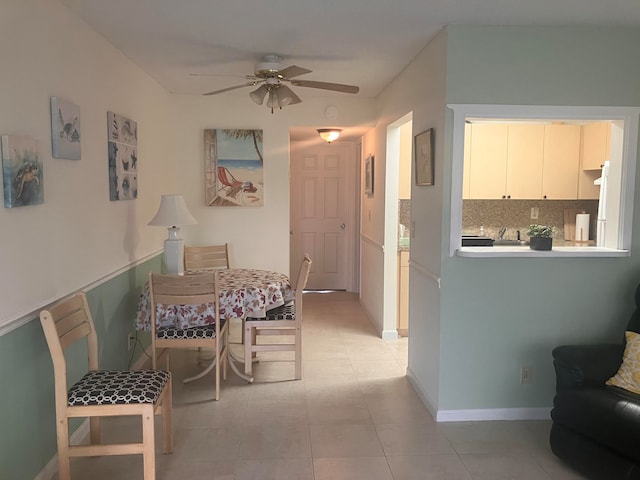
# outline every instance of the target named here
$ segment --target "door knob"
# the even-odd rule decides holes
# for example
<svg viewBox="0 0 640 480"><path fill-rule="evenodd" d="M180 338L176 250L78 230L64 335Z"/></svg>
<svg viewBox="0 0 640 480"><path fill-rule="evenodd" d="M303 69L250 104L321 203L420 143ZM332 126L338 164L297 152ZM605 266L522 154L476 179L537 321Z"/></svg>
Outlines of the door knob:
<svg viewBox="0 0 640 480"><path fill-rule="evenodd" d="M345 223L342 223L340 226L341 229L345 229L346 226Z"/></svg>

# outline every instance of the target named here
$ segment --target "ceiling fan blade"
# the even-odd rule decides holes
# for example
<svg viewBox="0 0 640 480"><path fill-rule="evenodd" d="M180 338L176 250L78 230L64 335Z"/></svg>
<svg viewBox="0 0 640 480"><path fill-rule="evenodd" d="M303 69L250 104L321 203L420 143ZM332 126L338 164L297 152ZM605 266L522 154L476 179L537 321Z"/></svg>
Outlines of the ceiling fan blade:
<svg viewBox="0 0 640 480"><path fill-rule="evenodd" d="M359 87L350 85L308 80L291 80L292 85L306 87L322 89L336 91L338 92L355 94L359 92Z"/></svg>
<svg viewBox="0 0 640 480"><path fill-rule="evenodd" d="M305 74L313 72L305 68L299 67L295 65L292 65L278 72L279 76L286 78L291 78L299 76Z"/></svg>
<svg viewBox="0 0 640 480"><path fill-rule="evenodd" d="M229 87L205 93L203 95L207 96L209 95L213 95L230 91L248 86L253 86L257 84L259 82L256 82L252 81L245 84L232 86L233 87Z"/></svg>
<svg viewBox="0 0 640 480"><path fill-rule="evenodd" d="M195 76L218 77L227 77L240 78L244 78L248 80L257 80L258 78L257 76L251 75L229 74L204 73L190 73L187 75L191 76Z"/></svg>

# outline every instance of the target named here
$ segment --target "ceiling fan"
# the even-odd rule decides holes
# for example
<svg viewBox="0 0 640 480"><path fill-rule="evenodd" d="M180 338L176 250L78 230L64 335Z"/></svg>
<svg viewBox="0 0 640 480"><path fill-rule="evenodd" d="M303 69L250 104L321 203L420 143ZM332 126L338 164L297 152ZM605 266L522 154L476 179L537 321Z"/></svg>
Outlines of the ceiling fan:
<svg viewBox="0 0 640 480"><path fill-rule="evenodd" d="M301 99L284 83L287 82L295 86L313 88L353 94L358 93L360 87L349 85L309 80L302 80L294 78L311 72L311 70L293 65L289 67L281 62L281 58L277 55L269 54L254 66L254 74L244 76L249 82L205 93L202 95L214 95L238 89L243 87L261 85L248 95L257 105L262 105L266 96L267 100L266 104L273 114L274 108L281 108L285 106L300 103Z"/></svg>

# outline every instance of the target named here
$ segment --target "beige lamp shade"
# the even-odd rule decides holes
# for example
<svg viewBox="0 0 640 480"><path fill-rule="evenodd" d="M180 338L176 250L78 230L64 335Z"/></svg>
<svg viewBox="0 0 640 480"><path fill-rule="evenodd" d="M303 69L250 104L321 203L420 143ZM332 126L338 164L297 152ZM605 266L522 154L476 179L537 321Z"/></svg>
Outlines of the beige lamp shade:
<svg viewBox="0 0 640 480"><path fill-rule="evenodd" d="M184 199L182 195L172 194L167 194L161 196L161 202L158 211L148 224L154 226L165 226L169 227L187 225L198 224L197 220L192 216L187 207Z"/></svg>
<svg viewBox="0 0 640 480"><path fill-rule="evenodd" d="M168 227L168 237L164 243L164 256L167 273L172 274L182 274L184 269L184 242L179 236L179 226L197 224L197 220L190 214L182 195L170 194L162 195L160 206L157 213L148 224L154 226L163 226Z"/></svg>

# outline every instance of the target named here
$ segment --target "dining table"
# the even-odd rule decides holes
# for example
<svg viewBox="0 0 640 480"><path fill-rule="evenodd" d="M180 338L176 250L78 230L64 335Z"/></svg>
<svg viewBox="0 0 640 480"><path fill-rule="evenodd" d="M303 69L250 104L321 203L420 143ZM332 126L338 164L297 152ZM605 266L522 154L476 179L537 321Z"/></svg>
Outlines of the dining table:
<svg viewBox="0 0 640 480"><path fill-rule="evenodd" d="M218 277L219 305L220 318L227 321L252 317L260 318L266 316L267 311L285 304L295 298L295 292L288 276L278 272L266 270L244 268L216 269ZM215 304L209 304L188 306L157 304L156 309L157 328L175 328L184 329L215 324ZM135 326L137 330L151 331L151 311L149 285L145 283L139 298ZM239 371L234 362L243 360L230 354L229 365L236 374L251 383L253 378L245 375ZM183 380L186 382L201 378L209 372L216 364L212 363L204 370L193 377ZM185 270L184 275L206 272L210 269Z"/></svg>

